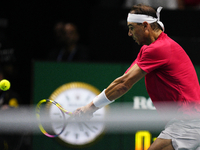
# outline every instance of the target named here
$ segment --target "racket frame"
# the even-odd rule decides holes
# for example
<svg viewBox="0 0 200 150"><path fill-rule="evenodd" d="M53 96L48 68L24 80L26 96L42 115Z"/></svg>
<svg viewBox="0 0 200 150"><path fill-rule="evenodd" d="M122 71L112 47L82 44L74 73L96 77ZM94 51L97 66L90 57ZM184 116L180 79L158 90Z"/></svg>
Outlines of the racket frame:
<svg viewBox="0 0 200 150"><path fill-rule="evenodd" d="M43 134L47 136L48 137L53 138L57 137L64 131L66 127L65 120L65 114L72 116L73 114L73 113L66 110L58 103L55 101L48 99L43 99L41 100L40 100L36 106L36 117L38 121L38 124L39 128ZM57 134L52 135L52 134L47 133L47 132L42 125L40 115L40 109L42 104L44 103L48 103L49 102L53 104L59 108L63 116L64 124L62 130Z"/></svg>

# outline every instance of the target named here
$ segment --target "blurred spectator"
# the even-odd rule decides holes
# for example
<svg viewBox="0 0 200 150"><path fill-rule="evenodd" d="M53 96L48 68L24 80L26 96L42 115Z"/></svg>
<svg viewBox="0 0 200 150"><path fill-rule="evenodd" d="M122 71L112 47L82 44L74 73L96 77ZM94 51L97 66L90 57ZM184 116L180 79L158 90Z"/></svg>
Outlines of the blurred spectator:
<svg viewBox="0 0 200 150"><path fill-rule="evenodd" d="M178 2L178 8L181 9L200 9L200 0L177 0Z"/></svg>
<svg viewBox="0 0 200 150"><path fill-rule="evenodd" d="M177 0L125 0L124 5L124 7L129 9L130 8L134 5L136 4L140 4L140 3L151 6L151 7L156 8L160 6L161 6L165 9L177 9L178 7Z"/></svg>
<svg viewBox="0 0 200 150"><path fill-rule="evenodd" d="M78 43L80 38L79 35L78 30L75 24L71 23L67 23L59 22L55 25L54 30L56 46L53 49L49 54L47 58L47 60L60 62L63 61L67 62L76 61L81 61L81 62L85 61L89 61L90 58L89 51L86 47Z"/></svg>

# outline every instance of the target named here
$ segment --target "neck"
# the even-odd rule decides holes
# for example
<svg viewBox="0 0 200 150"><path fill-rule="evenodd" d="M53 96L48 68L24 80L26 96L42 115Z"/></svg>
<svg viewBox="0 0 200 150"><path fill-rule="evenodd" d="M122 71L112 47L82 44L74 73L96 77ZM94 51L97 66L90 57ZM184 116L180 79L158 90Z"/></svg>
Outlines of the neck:
<svg viewBox="0 0 200 150"><path fill-rule="evenodd" d="M152 31L150 34L150 44L157 40L159 36L162 32L162 30L158 30L160 31Z"/></svg>

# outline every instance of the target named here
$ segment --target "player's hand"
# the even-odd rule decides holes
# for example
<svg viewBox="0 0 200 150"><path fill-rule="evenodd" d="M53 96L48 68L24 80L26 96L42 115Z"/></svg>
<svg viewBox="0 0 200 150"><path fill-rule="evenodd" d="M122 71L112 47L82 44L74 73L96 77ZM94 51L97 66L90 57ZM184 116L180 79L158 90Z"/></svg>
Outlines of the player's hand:
<svg viewBox="0 0 200 150"><path fill-rule="evenodd" d="M89 120L93 117L93 113L97 110L99 109L97 108L93 105L93 102L91 105L91 103L87 105L79 108L74 111L73 114L74 117L79 120L79 119L82 120L82 119L85 120Z"/></svg>

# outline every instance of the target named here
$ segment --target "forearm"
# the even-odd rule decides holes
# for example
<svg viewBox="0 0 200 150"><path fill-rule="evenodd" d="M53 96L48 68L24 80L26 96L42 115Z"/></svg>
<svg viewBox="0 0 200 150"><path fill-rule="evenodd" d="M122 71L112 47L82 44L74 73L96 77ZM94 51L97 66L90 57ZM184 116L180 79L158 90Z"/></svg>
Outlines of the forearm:
<svg viewBox="0 0 200 150"><path fill-rule="evenodd" d="M136 63L127 73L116 79L102 92L93 100L94 105L99 108L109 104L113 101L117 99L123 95L131 89L133 85L143 77L146 75L146 72L145 72L139 68L139 67Z"/></svg>
<svg viewBox="0 0 200 150"><path fill-rule="evenodd" d="M139 68L139 67L136 63L130 70L127 74L125 74L122 76L116 79L107 87L105 92L106 96L109 100L113 100L117 99L123 95L131 89L133 85L146 75L146 72L145 72Z"/></svg>
<svg viewBox="0 0 200 150"><path fill-rule="evenodd" d="M121 77L116 79L105 89L96 97L95 98L92 102L95 107L100 108L109 104L123 95L132 87L127 85L126 85L124 81L123 80L123 76Z"/></svg>
<svg viewBox="0 0 200 150"><path fill-rule="evenodd" d="M120 77L115 80L106 88L105 93L107 98L112 101L112 100L116 100L117 99L123 95L130 90L131 86L128 86L124 84L125 80L124 82L123 77L124 76Z"/></svg>

